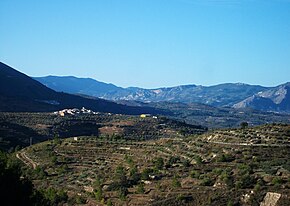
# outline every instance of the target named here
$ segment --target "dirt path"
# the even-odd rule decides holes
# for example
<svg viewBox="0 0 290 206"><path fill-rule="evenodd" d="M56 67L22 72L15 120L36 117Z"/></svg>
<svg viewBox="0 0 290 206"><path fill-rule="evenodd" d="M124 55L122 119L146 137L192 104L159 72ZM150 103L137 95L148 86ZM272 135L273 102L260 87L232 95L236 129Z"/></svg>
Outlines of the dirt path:
<svg viewBox="0 0 290 206"><path fill-rule="evenodd" d="M28 166L33 168L34 170L37 166L37 163L36 163L25 154L25 152L20 152L16 154L16 157L26 164Z"/></svg>
<svg viewBox="0 0 290 206"><path fill-rule="evenodd" d="M267 147L289 147L290 145L290 144L264 144L266 143L262 144L258 144L246 143L229 143L225 142L211 141L207 141L207 143L216 144L225 145L240 146L245 146L260 147L262 146Z"/></svg>

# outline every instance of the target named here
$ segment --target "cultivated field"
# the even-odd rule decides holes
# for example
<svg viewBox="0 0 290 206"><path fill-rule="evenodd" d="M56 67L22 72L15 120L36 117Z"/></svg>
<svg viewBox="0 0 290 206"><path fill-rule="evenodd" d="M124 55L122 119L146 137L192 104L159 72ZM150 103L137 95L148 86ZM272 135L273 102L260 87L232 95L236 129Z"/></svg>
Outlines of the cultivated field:
<svg viewBox="0 0 290 206"><path fill-rule="evenodd" d="M155 140L141 141L129 140L125 138L115 139L99 138L90 136L74 137L61 140L57 139L37 144L22 150L18 153L18 157L30 168L36 168L32 171L26 170L33 173L33 181L38 188L52 187L65 190L74 202L90 205L234 205L260 205L267 192L273 192L278 194L277 205L274 197L270 200L278 206L285 205L290 205L290 168L289 125L265 125L256 128L227 130L221 130L201 135L195 135L184 138L163 138Z"/></svg>

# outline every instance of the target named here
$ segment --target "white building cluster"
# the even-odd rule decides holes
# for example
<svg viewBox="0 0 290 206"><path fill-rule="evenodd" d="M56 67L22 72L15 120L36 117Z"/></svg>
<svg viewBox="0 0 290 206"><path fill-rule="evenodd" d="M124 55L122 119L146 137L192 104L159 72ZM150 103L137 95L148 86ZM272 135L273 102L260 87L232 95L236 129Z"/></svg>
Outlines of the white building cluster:
<svg viewBox="0 0 290 206"><path fill-rule="evenodd" d="M87 109L83 107L81 108L83 109L72 108L74 109L65 109L58 111L54 112L54 114L62 116L71 115L87 114L93 114L95 115L100 113L96 112L95 112L91 110Z"/></svg>

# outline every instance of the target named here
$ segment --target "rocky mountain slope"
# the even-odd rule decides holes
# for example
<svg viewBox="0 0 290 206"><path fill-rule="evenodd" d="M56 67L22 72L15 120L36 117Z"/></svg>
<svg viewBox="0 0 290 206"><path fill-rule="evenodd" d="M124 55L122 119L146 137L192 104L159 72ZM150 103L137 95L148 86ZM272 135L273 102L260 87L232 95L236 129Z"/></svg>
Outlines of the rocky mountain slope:
<svg viewBox="0 0 290 206"><path fill-rule="evenodd" d="M243 108L250 107L256 109L265 111L284 112L290 112L290 82L281 85L271 89L260 92L238 103L233 106L235 108Z"/></svg>
<svg viewBox="0 0 290 206"><path fill-rule="evenodd" d="M213 106L231 106L259 92L267 90L268 88L256 85L250 85L238 83L230 83L211 86L183 85L174 87L151 89L146 89L134 87L122 88L111 84L107 84L91 79L71 77L63 77L49 76L47 77L38 77L34 78L50 88L63 92L83 94L89 95L105 99L117 101L122 100L131 100L147 102L152 102L165 101L187 103L201 103Z"/></svg>

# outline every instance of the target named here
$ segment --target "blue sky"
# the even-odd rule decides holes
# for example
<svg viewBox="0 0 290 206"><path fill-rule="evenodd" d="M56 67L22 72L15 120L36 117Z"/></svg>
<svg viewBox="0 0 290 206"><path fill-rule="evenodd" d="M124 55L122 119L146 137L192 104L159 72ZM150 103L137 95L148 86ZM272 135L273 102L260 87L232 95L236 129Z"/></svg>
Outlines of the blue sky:
<svg viewBox="0 0 290 206"><path fill-rule="evenodd" d="M271 86L290 81L290 1L286 0L184 0L53 0L46 1L27 0L0 0L0 60L21 71L31 76L60 75L69 75L94 78L100 81L109 82L123 87L134 86L149 88L187 84L211 85L228 82L239 82Z"/></svg>

